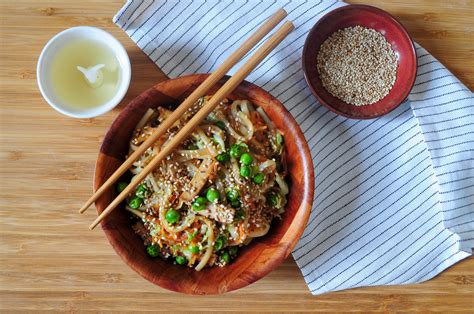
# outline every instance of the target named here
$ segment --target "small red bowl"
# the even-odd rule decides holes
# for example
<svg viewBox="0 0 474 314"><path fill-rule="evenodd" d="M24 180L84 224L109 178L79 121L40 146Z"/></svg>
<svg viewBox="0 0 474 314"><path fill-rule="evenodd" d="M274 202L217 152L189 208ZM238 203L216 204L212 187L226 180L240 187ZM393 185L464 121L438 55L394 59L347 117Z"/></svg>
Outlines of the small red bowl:
<svg viewBox="0 0 474 314"><path fill-rule="evenodd" d="M417 65L416 52L411 38L403 26L392 16L383 10L368 5L348 5L332 11L322 17L310 31L305 42L302 60L305 79L313 94L319 102L330 110L345 117L357 119L371 119L385 114L395 109L405 100L412 88L416 77ZM316 64L317 57L321 44L332 34L337 30L358 25L364 27L373 29L383 34L394 50L398 59L397 77L394 85L388 95L374 104L359 106L351 105L333 96L324 88L320 79Z"/></svg>

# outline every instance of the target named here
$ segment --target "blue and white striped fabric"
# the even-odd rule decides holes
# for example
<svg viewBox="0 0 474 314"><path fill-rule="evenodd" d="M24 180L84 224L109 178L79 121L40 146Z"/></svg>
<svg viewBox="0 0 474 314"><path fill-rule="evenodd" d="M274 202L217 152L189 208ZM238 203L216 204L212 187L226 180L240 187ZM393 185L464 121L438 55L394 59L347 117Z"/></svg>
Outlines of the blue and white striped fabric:
<svg viewBox="0 0 474 314"><path fill-rule="evenodd" d="M311 149L315 170L315 199L308 225L293 254L312 293L316 294L361 286L405 284L428 280L458 261L469 256L474 245L474 108L472 93L423 48L417 46L418 62L418 77L408 100L388 115L369 121L350 120L336 115L318 104L306 86L301 68L301 54L306 34L322 15L345 4L334 0L305 1L285 0L264 1L242 0L171 0L149 1L137 0L128 2L113 19L161 69L171 77L194 73L211 72L259 25L281 6L285 8L297 29L247 78L274 95L289 109L302 128Z"/></svg>

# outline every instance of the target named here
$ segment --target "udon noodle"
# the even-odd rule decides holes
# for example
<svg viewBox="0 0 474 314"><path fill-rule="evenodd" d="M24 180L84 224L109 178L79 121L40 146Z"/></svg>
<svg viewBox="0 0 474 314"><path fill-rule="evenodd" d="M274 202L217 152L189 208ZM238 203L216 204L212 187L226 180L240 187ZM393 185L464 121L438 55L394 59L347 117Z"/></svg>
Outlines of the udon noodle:
<svg viewBox="0 0 474 314"><path fill-rule="evenodd" d="M198 271L207 266L224 266L236 257L239 246L247 245L253 238L264 236L269 230L273 218L280 218L284 210L289 189L285 180L286 166L283 134L279 131L261 108L256 108L247 100L230 100L226 99L200 124L198 128L143 181L127 199L126 209L138 218L133 228L143 239L149 255L173 260L177 264L193 267ZM202 98L151 147L131 167L131 174L136 176L210 97ZM147 111L137 126L130 144L130 154L152 134L159 124L170 115L171 111L160 107Z"/></svg>

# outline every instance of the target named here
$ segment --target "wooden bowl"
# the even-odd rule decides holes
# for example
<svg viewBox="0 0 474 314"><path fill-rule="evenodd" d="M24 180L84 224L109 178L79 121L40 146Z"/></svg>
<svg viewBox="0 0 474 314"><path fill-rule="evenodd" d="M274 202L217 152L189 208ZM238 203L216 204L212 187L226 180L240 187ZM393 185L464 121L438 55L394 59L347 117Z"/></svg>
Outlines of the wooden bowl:
<svg viewBox="0 0 474 314"><path fill-rule="evenodd" d="M290 253L304 230L311 210L314 188L314 177L312 161L307 143L296 121L277 99L257 86L244 81L230 97L236 99L246 99L263 108L268 115L285 136L285 144L288 155L288 166L290 182L290 192L285 212L281 221L275 219L268 234L264 237L256 239L249 245L239 250L239 256L229 265L222 268L218 267L206 268L199 272L187 267L175 265L162 259L149 257L141 239L131 228L130 214L121 206L104 220L101 225L109 241L120 257L133 269L149 281L167 289L188 294L218 294L244 287L263 277L278 266ZM165 81L156 85L133 100L118 116L105 136L96 165L94 185L96 191L124 160L133 130L148 107L177 105L206 79L207 74L198 74ZM97 212L101 213L117 194L111 189L96 202ZM219 87L229 78L219 81ZM215 93L216 89L209 93Z"/></svg>
<svg viewBox="0 0 474 314"><path fill-rule="evenodd" d="M330 110L345 117L357 119L371 119L385 114L395 109L405 100L412 88L416 77L417 65L416 52L412 40L403 26L392 16L383 10L368 5L348 5L332 11L321 18L308 34L304 47L302 60L305 79L313 94L319 102ZM396 81L389 94L379 101L373 104L361 106L350 105L330 94L323 86L316 65L317 56L321 45L329 36L338 30L357 25L375 30L383 34L394 50L398 58L398 65Z"/></svg>

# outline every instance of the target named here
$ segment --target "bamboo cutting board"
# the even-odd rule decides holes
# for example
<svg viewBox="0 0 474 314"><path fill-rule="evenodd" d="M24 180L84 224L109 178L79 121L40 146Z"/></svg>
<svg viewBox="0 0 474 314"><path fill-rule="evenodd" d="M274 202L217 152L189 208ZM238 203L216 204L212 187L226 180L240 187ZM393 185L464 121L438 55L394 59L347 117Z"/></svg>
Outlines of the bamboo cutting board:
<svg viewBox="0 0 474 314"><path fill-rule="evenodd" d="M417 311L472 312L474 308L474 257L459 263L432 280L418 285L364 288L322 295L317 297L311 296L296 265L291 258L264 279L244 289L218 297L193 297L176 294L152 285L128 268L115 254L100 229L90 232L87 227L94 218L95 210L79 216L77 210L91 193L94 166L100 144L107 129L124 105L144 90L166 78L111 20L122 5L124 1L68 1L64 0L42 1L2 0L0 4L0 183L0 311L142 311L224 311L228 310L249 312L356 311ZM36 61L43 46L49 38L61 30L78 25L88 25L100 27L110 32L124 44L130 56L133 74L129 92L120 106L106 115L92 119L71 119L57 113L47 105L40 95L36 83ZM474 86L474 26L471 19L474 14L473 1L465 0L379 1L369 0L364 3L378 6L397 16L416 40L442 62L472 90Z"/></svg>

